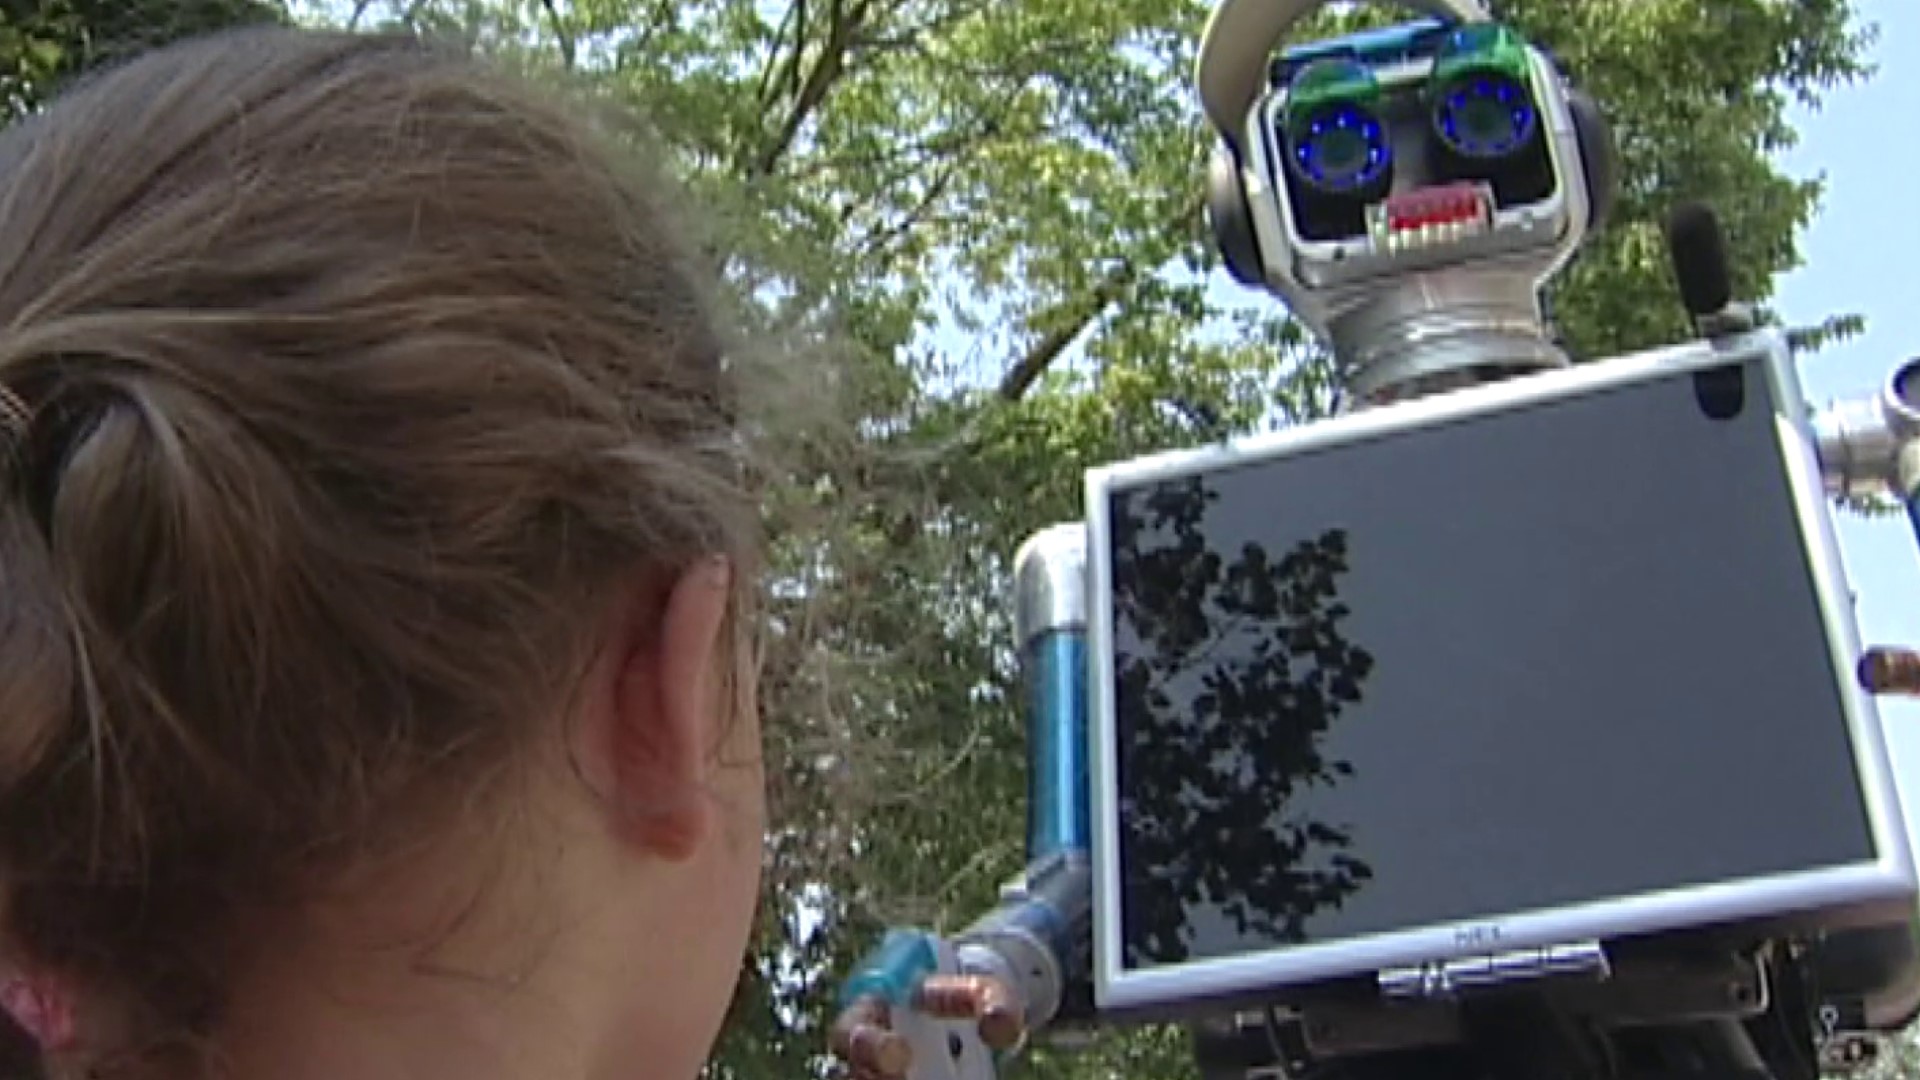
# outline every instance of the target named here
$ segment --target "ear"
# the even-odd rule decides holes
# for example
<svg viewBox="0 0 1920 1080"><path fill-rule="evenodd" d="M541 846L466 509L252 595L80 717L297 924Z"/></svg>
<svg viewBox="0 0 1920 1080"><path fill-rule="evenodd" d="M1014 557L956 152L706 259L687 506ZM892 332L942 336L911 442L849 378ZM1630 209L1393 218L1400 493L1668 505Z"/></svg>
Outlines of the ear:
<svg viewBox="0 0 1920 1080"><path fill-rule="evenodd" d="M725 621L732 571L722 559L695 564L671 583L664 604L638 603L615 678L607 738L620 835L655 857L681 861L697 853L714 821L707 786L726 719L719 695Z"/></svg>

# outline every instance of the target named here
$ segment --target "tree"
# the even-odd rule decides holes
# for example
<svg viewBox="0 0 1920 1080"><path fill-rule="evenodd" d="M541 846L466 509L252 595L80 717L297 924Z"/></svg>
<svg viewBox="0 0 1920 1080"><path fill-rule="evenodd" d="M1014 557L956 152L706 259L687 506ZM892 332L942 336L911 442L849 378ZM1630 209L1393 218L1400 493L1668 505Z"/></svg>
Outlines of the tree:
<svg viewBox="0 0 1920 1080"><path fill-rule="evenodd" d="M269 0L9 0L0 6L0 122L9 122L32 111L66 80L132 52L213 29L285 18L283 8Z"/></svg>
<svg viewBox="0 0 1920 1080"><path fill-rule="evenodd" d="M307 19L430 27L644 113L708 214L709 242L743 312L779 347L831 374L858 422L808 441L774 513L782 572L771 593L778 631L767 693L785 825L771 845L769 916L717 1077L800 1077L816 1069L835 977L885 922L908 920L952 929L980 911L1019 866L1024 762L1006 603L1009 556L1031 529L1078 514L1078 471L1097 462L1321 414L1331 391L1328 364L1278 305L1247 293L1225 302L1199 206L1207 139L1186 78L1208 6L1203 0L359 0L305 9ZM1556 295L1556 314L1578 355L1594 357L1675 340L1686 327L1670 288L1658 222L1676 198L1710 198L1725 218L1742 293L1764 302L1816 207L1820 186L1779 176L1768 155L1791 142L1784 105L1861 75L1868 36L1844 1L1511 0L1498 13L1547 46L1609 106L1623 154L1624 187L1612 229L1586 252ZM1186 1076L1185 1046L1177 1033L1153 1030L1112 1037L1076 1060L1037 1056L1033 1076Z"/></svg>

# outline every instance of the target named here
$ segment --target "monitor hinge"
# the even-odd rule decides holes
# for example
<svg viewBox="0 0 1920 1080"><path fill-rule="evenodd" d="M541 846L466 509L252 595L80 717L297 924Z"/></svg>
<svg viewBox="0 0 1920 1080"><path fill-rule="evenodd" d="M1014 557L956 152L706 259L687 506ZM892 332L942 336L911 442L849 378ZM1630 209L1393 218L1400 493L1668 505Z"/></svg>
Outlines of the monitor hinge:
<svg viewBox="0 0 1920 1080"><path fill-rule="evenodd" d="M1611 975L1611 967L1602 946L1596 941L1518 950L1382 970L1376 977L1383 996L1399 999L1428 999L1453 996L1464 991L1501 987L1511 983L1558 977L1582 977L1605 979Z"/></svg>

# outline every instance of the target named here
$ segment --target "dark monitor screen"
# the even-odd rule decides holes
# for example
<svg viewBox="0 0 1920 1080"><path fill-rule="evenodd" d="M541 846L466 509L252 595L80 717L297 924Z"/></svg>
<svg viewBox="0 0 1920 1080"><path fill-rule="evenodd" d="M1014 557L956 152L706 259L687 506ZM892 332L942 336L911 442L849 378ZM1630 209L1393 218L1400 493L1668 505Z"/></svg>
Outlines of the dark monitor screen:
<svg viewBox="0 0 1920 1080"><path fill-rule="evenodd" d="M1765 367L1751 366L1736 416L1714 419L1685 374L1376 439L1115 489L1109 501L1114 725L1122 967L1140 969L1872 860L1877 855L1827 634L1783 461Z"/></svg>

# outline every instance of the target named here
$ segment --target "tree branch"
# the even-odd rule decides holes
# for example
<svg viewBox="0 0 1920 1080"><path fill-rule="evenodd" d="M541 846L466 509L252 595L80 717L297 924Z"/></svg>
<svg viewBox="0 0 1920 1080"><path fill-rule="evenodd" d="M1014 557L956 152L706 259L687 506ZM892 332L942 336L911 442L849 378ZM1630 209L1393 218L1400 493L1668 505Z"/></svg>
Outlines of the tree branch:
<svg viewBox="0 0 1920 1080"><path fill-rule="evenodd" d="M557 8L555 0L541 0L541 4L548 18L550 28L556 37L565 67L570 71L574 69L576 61L576 42L571 32L567 30L562 17Z"/></svg>
<svg viewBox="0 0 1920 1080"><path fill-rule="evenodd" d="M850 9L844 6L844 0L830 0L827 32L820 54L810 69L776 135L764 145L749 171L750 175L768 175L790 149L800 130L845 72L845 64L850 46L872 9L872 0L857 0ZM796 63L801 42L796 41Z"/></svg>
<svg viewBox="0 0 1920 1080"><path fill-rule="evenodd" d="M900 33L884 36L862 33L856 36L850 46L856 51L896 52L918 48L928 36L947 32L961 23L985 12L994 0L974 0L965 4L955 3L943 13Z"/></svg>
<svg viewBox="0 0 1920 1080"><path fill-rule="evenodd" d="M805 0L793 0L776 28L770 52L760 74L755 98L764 108L774 100L776 89L785 72L798 65L805 38ZM783 47L791 29L794 44L790 50Z"/></svg>
<svg viewBox="0 0 1920 1080"><path fill-rule="evenodd" d="M958 171L958 161L948 161L929 183L921 198L892 224L870 235L860 246L859 254L862 259L874 257L924 221L935 203L945 194Z"/></svg>
<svg viewBox="0 0 1920 1080"><path fill-rule="evenodd" d="M675 0L653 0L644 19L637 16L630 21L637 33L620 48L629 55L647 56L652 50L656 39L663 29L673 29L675 16L672 10Z"/></svg>
<svg viewBox="0 0 1920 1080"><path fill-rule="evenodd" d="M1111 271L1085 295L1060 305L1054 312L1064 316L1063 324L1041 337L1013 366L1004 377L998 389L999 396L1006 401L1018 401L1078 336L1130 289L1137 279L1137 269L1133 261L1125 260Z"/></svg>
<svg viewBox="0 0 1920 1080"><path fill-rule="evenodd" d="M1055 330L1044 335L1013 364L998 386L998 396L1007 401L1018 401L1070 345L1112 305L1125 297L1139 279L1142 270L1136 257L1123 260L1083 296L1064 302L1053 311L1063 320ZM1166 224L1169 232L1177 232L1189 228L1194 217L1202 212L1204 204L1197 198L1182 204L1179 213Z"/></svg>
<svg viewBox="0 0 1920 1080"><path fill-rule="evenodd" d="M977 127L969 129L956 126L932 131L917 139L904 139L889 143L876 152L859 155L816 155L794 164L790 175L796 178L812 178L835 172L855 172L867 175L901 166L916 173L940 161L991 143L999 133L998 117L991 117ZM1044 129L1026 138L1036 140L1046 137L1051 131Z"/></svg>

